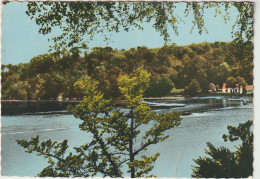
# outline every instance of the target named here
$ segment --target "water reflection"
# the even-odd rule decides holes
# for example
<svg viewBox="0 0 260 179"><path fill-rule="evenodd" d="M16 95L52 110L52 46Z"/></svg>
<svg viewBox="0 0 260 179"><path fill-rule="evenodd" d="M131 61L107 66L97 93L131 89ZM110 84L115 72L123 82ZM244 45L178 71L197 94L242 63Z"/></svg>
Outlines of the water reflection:
<svg viewBox="0 0 260 179"><path fill-rule="evenodd" d="M226 99L223 99L223 106L224 108L227 107L227 103Z"/></svg>
<svg viewBox="0 0 260 179"><path fill-rule="evenodd" d="M171 99L162 99L158 100L158 99L154 100L150 99L145 99L144 102L146 102L151 108L161 112L175 111L179 111L183 115L190 115L191 113L198 112L200 113L205 112L212 110L217 110L222 108L233 107L247 104L248 102L252 102L252 98L246 97L248 98L242 97L231 97L219 96L215 96L213 97L195 97L191 98Z"/></svg>

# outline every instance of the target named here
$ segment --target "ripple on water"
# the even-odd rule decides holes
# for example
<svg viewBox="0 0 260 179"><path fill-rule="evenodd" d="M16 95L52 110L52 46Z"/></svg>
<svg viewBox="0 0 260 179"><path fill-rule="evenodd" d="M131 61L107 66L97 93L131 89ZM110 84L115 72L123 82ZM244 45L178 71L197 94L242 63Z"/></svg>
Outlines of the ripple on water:
<svg viewBox="0 0 260 179"><path fill-rule="evenodd" d="M253 118L253 105L250 103L242 106L238 105L222 107L214 104L214 100L201 102L199 97L197 103L184 103L185 107L165 109L157 109L156 112L167 112L175 110L189 110L193 107L192 115L184 116L180 126L169 130L166 132L170 137L160 144L151 146L144 154L151 155L159 151L160 155L155 164L155 167L152 173L159 177L181 177L190 178L192 171L191 165L195 165L192 160L205 155L204 150L208 141L217 146L223 145L232 148L235 143L227 143L223 142L222 135L227 132L227 126L230 125L236 126L241 123ZM79 146L90 140L90 135L85 132L79 130L80 120L76 120L72 115L38 115L36 116L2 116L2 131L5 135L2 135L2 157L1 161L2 167L2 175L7 176L34 176L38 173L47 165L47 161L41 157L25 153L23 148L16 144L16 139L28 139L39 134L42 141L51 138L54 140L61 141L68 138L69 146ZM143 132L149 129L149 125L142 128ZM124 109L122 111L126 112L128 110ZM206 111L201 114L200 111Z"/></svg>

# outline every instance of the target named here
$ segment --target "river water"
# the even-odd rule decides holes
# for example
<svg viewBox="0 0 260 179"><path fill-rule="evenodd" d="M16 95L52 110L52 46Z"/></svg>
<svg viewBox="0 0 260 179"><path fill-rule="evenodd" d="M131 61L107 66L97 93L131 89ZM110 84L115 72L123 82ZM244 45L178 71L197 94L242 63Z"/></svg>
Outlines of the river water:
<svg viewBox="0 0 260 179"><path fill-rule="evenodd" d="M163 112L168 112L174 110L183 112L183 119L181 125L166 132L170 137L163 142L152 146L144 153L150 155L159 152L160 156L155 163L152 173L158 177L191 177L192 171L192 165L196 165L193 159L197 159L200 156L205 156L206 142L210 142L216 146L224 146L234 150L234 143L223 142L222 135L228 131L226 126L231 125L236 126L240 123L253 119L253 108L252 99L246 98L209 97L199 97L195 98L189 98L173 100L159 100L147 101L158 113ZM34 176L42 170L47 164L47 160L34 154L25 153L23 148L16 143L16 139L29 139L38 135L40 136L40 140L45 140L50 139L61 141L68 138L68 146L79 146L90 139L88 134L79 130L78 126L81 121L76 119L71 115L57 114L53 115L30 115L8 116L2 116L1 119L2 126L1 131L2 136L1 153L1 172L2 176Z"/></svg>

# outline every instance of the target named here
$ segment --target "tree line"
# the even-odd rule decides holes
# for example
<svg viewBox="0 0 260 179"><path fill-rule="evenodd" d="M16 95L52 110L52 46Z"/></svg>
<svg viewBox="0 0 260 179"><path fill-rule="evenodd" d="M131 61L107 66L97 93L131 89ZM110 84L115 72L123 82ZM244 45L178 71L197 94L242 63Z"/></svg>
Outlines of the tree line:
<svg viewBox="0 0 260 179"><path fill-rule="evenodd" d="M136 69L141 66L151 74L151 79L148 87L144 93L144 96L164 96L172 94L177 94L185 92L189 94L195 86L198 93L207 93L209 83L213 83L217 85L221 88L224 82L231 86L234 85L234 79L239 79L244 83L253 84L253 44L249 42L242 44L234 42L218 42L210 43L205 42L198 44L193 44L184 46L170 45L164 45L163 47L150 49L144 46L128 49L130 50L119 50L108 47L96 47L89 51L82 52L77 47L62 53L55 52L43 54L32 58L29 63L25 63L16 65L2 65L2 90L2 99L23 99L27 100L34 99L54 99L60 94L69 98L83 98L83 91L74 84L78 81L90 77L99 82L98 88L104 93L105 98L119 98L121 94L118 88L118 78L125 74L129 75L133 74Z"/></svg>

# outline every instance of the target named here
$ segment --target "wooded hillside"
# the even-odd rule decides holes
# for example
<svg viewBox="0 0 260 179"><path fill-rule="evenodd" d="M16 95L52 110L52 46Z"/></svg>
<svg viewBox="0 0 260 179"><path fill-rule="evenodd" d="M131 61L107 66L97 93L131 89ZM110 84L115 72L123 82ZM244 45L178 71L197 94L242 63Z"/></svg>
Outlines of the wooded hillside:
<svg viewBox="0 0 260 179"><path fill-rule="evenodd" d="M220 42L210 43L204 42L199 44L193 44L185 46L168 45L155 49L150 49L146 47L142 47L132 48L128 50L119 50L108 47L95 47L89 52L81 52L75 48L63 54L53 53L40 55L33 58L27 63L16 65L2 65L2 86L1 91L3 99L56 99L59 94L63 94L64 97L73 98L79 98L84 95L80 89L74 84L78 81L85 78L91 77L99 82L99 89L104 92L106 97L118 98L120 95L117 82L118 77L124 74L131 75L138 67L143 66L151 75L150 86L145 93L146 96L163 96L168 95L173 91L179 91L175 89L183 89L190 84L193 79L197 80L203 93L207 93L210 82L220 86L230 77L243 77L248 84L253 84L253 44L250 42L239 45L235 42Z"/></svg>

